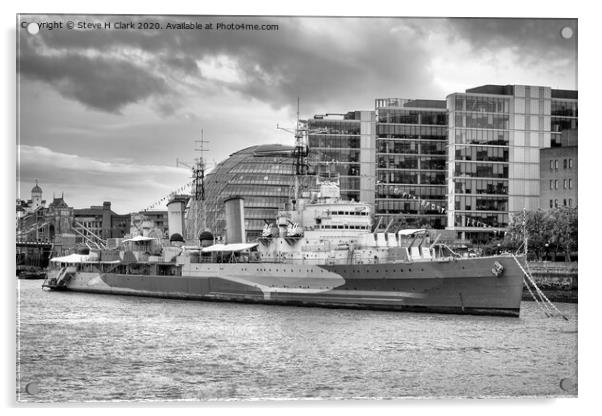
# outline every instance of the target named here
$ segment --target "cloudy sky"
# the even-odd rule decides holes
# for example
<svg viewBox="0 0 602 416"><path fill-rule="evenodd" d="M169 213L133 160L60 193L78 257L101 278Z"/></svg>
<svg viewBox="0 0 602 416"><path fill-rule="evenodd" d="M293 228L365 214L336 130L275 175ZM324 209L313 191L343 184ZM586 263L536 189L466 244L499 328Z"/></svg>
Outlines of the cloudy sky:
<svg viewBox="0 0 602 416"><path fill-rule="evenodd" d="M292 137L275 126L294 126L297 97L300 96L302 118L318 113L373 109L375 97L444 99L448 94L483 84L517 84L544 85L562 89L577 89L577 20L541 19L453 19L245 17L148 17L20 16L23 22L111 22L156 22L161 24L186 22L213 23L214 30L92 30L44 29L33 35L19 28L17 58L19 89L18 197L28 198L35 179L39 178L46 200L64 191L66 203L79 208L110 201L118 214L142 210L191 180L188 168L176 167L176 158L192 163L194 143L203 130L210 151L205 155L209 168L238 149L261 143L292 144ZM222 23L278 24L278 31L241 31L215 30L215 24ZM571 39L562 38L561 29L568 26L574 30Z"/></svg>

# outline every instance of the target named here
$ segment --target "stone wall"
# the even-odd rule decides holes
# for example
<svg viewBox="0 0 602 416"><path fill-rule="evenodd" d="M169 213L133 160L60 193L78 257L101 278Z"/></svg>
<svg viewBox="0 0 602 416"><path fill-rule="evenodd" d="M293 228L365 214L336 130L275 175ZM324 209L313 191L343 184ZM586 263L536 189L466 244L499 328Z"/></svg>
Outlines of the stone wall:
<svg viewBox="0 0 602 416"><path fill-rule="evenodd" d="M578 285L578 262L567 263L559 262L529 262L529 268L535 281L538 286L551 301L556 302L564 302L577 303ZM532 300L531 296L526 288L523 290L523 300Z"/></svg>

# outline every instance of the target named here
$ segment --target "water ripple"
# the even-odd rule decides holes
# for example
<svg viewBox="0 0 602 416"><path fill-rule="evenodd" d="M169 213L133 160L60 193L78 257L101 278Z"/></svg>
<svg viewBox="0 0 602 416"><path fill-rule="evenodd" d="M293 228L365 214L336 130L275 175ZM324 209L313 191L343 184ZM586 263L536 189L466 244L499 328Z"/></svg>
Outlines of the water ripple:
<svg viewBox="0 0 602 416"><path fill-rule="evenodd" d="M17 393L18 400L35 402L153 400L210 400L280 398L456 397L511 396L575 396L577 392L577 305L557 304L570 321L546 318L532 302L523 302L520 319L506 318L324 309L184 301L72 293L42 293L39 281L20 281ZM32 395L25 393L25 384L38 383L39 393ZM559 386L564 377L572 390L567 392Z"/></svg>

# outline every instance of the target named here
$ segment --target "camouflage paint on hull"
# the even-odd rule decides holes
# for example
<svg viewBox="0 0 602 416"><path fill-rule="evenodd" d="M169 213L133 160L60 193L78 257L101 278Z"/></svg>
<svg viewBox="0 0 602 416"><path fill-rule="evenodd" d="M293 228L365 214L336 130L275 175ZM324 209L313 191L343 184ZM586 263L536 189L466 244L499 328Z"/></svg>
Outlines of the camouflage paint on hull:
<svg viewBox="0 0 602 416"><path fill-rule="evenodd" d="M508 256L407 263L330 265L297 265L278 263L205 264L200 262L183 266L182 276L140 275L84 272L78 272L67 285L68 290L100 293L184 299L251 302L271 304L372 309L386 310L519 316L523 283L522 272L513 258ZM502 264L504 271L500 276L495 276L491 269L496 261Z"/></svg>

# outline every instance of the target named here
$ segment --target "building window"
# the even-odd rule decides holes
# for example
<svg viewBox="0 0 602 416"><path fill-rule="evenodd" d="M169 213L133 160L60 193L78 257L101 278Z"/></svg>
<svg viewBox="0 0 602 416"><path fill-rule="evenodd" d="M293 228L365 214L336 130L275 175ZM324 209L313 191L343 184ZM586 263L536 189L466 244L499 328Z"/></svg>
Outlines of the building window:
<svg viewBox="0 0 602 416"><path fill-rule="evenodd" d="M553 208L553 200L550 200L550 208Z"/></svg>
<svg viewBox="0 0 602 416"><path fill-rule="evenodd" d="M554 168L554 161L552 160L550 160L550 170L553 170Z"/></svg>
<svg viewBox="0 0 602 416"><path fill-rule="evenodd" d="M567 189L567 181L565 178L563 181L563 189Z"/></svg>
<svg viewBox="0 0 602 416"><path fill-rule="evenodd" d="M557 209L558 207L558 199L555 199L554 201L554 205Z"/></svg>
<svg viewBox="0 0 602 416"><path fill-rule="evenodd" d="M568 206L571 207L572 205L572 200L570 197L568 200Z"/></svg>
<svg viewBox="0 0 602 416"><path fill-rule="evenodd" d="M554 189L558 189L558 180L555 180L554 183L555 187L554 185Z"/></svg>
<svg viewBox="0 0 602 416"><path fill-rule="evenodd" d="M569 179L568 182L568 188L571 189L572 189L572 179Z"/></svg>
<svg viewBox="0 0 602 416"><path fill-rule="evenodd" d="M569 163L569 168L572 169L573 167L573 159L571 158L568 163Z"/></svg>
<svg viewBox="0 0 602 416"><path fill-rule="evenodd" d="M554 165L555 165L555 169L558 170L559 166L559 161L557 160L555 160Z"/></svg>
<svg viewBox="0 0 602 416"><path fill-rule="evenodd" d="M563 168L566 169L567 169L567 159L563 159Z"/></svg>
<svg viewBox="0 0 602 416"><path fill-rule="evenodd" d="M551 190L555 189L553 187L554 184L553 180L550 180L550 184L549 189Z"/></svg>
<svg viewBox="0 0 602 416"><path fill-rule="evenodd" d="M563 199L563 206L567 206L567 200L565 199Z"/></svg>

